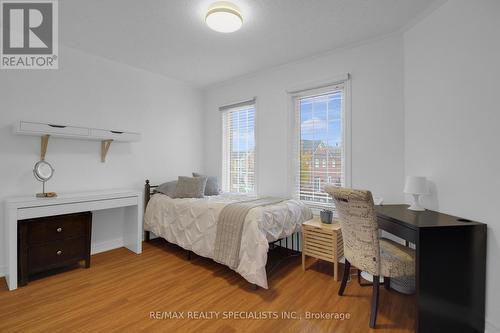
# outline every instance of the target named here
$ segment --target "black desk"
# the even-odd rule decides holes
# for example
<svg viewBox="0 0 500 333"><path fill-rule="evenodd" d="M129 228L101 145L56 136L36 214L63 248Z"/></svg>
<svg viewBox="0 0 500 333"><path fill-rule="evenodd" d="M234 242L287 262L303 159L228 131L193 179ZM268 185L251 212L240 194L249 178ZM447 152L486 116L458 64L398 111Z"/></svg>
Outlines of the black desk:
<svg viewBox="0 0 500 333"><path fill-rule="evenodd" d="M376 207L379 228L416 244L416 332L423 333L442 332L484 332L485 326L485 287L486 265L486 224L465 220L457 217L428 210L420 212L411 211L407 209L408 205L385 205Z"/></svg>

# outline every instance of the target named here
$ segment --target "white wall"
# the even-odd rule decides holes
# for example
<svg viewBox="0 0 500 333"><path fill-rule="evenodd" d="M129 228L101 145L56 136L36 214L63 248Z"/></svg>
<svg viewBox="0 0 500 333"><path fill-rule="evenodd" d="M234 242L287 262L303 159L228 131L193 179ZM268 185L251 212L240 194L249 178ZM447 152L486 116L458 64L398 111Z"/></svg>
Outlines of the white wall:
<svg viewBox="0 0 500 333"><path fill-rule="evenodd" d="M500 227L499 213L500 165L500 113L499 104L500 82L500 2L496 0L453 0L446 3L407 32L404 37L405 45L405 165L407 175L426 175L433 184L433 193L426 201L426 207L475 220L488 224L487 305L487 331L500 333L500 251L499 247ZM469 269L464 262L464 270Z"/></svg>
<svg viewBox="0 0 500 333"><path fill-rule="evenodd" d="M112 188L134 188L141 189L146 178L156 182L173 179L180 175L202 169L202 112L200 92L180 82L68 48L62 47L60 51L60 69L45 71L0 71L0 202L8 196L35 194L41 190L41 184L34 179L32 172L33 164L39 159L40 137L13 135L11 125L19 119L135 131L143 133L143 141L136 143L112 143L106 163L100 163L100 143L95 141L82 141L51 138L46 159L57 169L54 176L47 184L47 191L66 192ZM93 245L115 241L121 237L120 211L103 211L94 214ZM3 203L0 207L0 239L3 244ZM3 245L0 250L0 271L4 263Z"/></svg>
<svg viewBox="0 0 500 333"><path fill-rule="evenodd" d="M372 189L375 194L383 197L386 202L402 202L404 148L403 93L403 51L402 36L394 35L380 40L340 50L239 78L205 90L205 167L207 173L221 176L221 150L222 144L220 106L256 96L257 187L260 194L291 195L288 190L289 176L287 172L290 159L288 151L289 114L287 89L313 82L324 81L348 72L352 75L352 183L354 187Z"/></svg>

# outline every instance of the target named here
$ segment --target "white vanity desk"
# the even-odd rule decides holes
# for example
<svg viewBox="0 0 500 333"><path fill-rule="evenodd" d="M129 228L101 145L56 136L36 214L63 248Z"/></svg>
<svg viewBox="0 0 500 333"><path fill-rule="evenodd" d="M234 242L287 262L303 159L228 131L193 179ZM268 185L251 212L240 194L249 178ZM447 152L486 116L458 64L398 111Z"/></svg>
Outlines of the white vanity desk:
<svg viewBox="0 0 500 333"><path fill-rule="evenodd" d="M126 209L123 230L123 243L125 247L138 254L142 253L143 211L142 192L135 190L108 190L104 191L85 192L62 194L55 198L35 198L34 196L24 197L10 198L5 201L5 249L7 264L6 280L10 291L16 289L18 281L17 272L18 267L17 262L17 221L25 219L89 211L94 211L122 207Z"/></svg>

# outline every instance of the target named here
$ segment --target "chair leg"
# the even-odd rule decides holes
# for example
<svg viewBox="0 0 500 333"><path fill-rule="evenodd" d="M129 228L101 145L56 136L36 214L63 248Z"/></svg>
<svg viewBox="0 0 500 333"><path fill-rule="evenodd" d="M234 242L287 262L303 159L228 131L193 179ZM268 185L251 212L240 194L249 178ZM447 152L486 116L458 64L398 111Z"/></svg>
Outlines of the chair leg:
<svg viewBox="0 0 500 333"><path fill-rule="evenodd" d="M384 277L384 286L386 290L390 290L390 278L388 277Z"/></svg>
<svg viewBox="0 0 500 333"><path fill-rule="evenodd" d="M378 305L379 297L379 290L380 280L379 276L373 276L373 289L372 298L371 311L370 322L369 324L370 328L375 328L376 322Z"/></svg>
<svg viewBox="0 0 500 333"><path fill-rule="evenodd" d="M345 260L344 269L341 284L338 294L339 296L343 296L346 286L350 273L350 269L351 265L349 261L347 260Z"/></svg>

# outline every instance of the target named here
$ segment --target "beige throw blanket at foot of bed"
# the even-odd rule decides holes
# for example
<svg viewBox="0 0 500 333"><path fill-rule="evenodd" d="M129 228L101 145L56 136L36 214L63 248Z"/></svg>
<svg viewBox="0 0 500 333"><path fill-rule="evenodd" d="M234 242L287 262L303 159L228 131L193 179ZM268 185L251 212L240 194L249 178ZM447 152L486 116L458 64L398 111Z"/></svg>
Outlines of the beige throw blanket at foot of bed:
<svg viewBox="0 0 500 333"><path fill-rule="evenodd" d="M269 197L262 198L248 201L233 203L225 206L220 213L217 225L214 252L214 260L231 268L236 269L239 263L239 255L241 244L243 228L247 214L251 209L262 206L273 205L285 201L284 199Z"/></svg>

